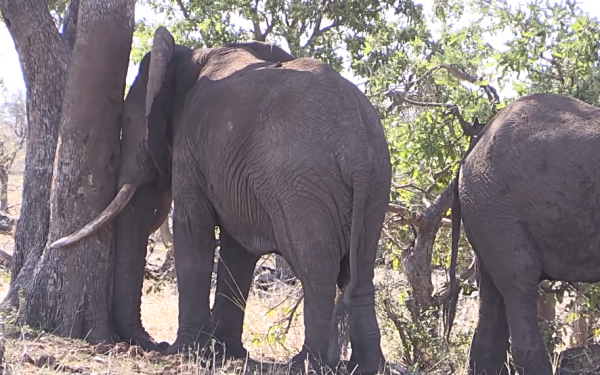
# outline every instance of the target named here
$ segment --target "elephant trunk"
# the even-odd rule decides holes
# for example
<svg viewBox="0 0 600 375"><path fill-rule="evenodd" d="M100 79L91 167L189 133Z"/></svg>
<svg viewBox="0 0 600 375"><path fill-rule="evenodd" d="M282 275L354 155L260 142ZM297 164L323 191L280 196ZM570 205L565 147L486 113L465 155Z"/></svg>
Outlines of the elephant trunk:
<svg viewBox="0 0 600 375"><path fill-rule="evenodd" d="M113 220L126 206L136 192L137 186L132 184L124 184L121 188L118 193L108 206L95 218L79 230L54 242L50 246L51 249L56 249L74 244L88 237L93 234L106 224Z"/></svg>
<svg viewBox="0 0 600 375"><path fill-rule="evenodd" d="M122 339L141 346L145 350L160 350L160 347L166 348L169 344L165 343L157 344L144 328L141 319L142 288L144 279L148 239L151 229L156 220L156 212L165 210L159 208L161 193L150 185L142 185L128 205L117 218L113 304L113 322L116 332Z"/></svg>

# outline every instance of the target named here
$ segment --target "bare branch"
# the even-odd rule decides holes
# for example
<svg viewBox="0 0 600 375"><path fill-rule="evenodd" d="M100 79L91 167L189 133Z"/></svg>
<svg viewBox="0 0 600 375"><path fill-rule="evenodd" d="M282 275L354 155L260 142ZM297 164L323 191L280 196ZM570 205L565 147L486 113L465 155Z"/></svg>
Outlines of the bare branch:
<svg viewBox="0 0 600 375"><path fill-rule="evenodd" d="M408 183L408 184L399 185L395 184L393 184L394 188L398 189L411 190L415 190L425 195L429 198L431 199L435 199L436 197L435 195L431 194L431 192L421 188L417 186L412 183ZM435 186L435 185L436 184L432 185Z"/></svg>
<svg viewBox="0 0 600 375"><path fill-rule="evenodd" d="M442 177L448 173L452 166L452 164L449 164L441 170L433 174L433 179L437 181L438 179Z"/></svg>
<svg viewBox="0 0 600 375"><path fill-rule="evenodd" d="M254 36L255 41L265 41L265 37L263 35L260 25L260 21L259 17L258 6L259 0L255 0L254 5L251 10Z"/></svg>
<svg viewBox="0 0 600 375"><path fill-rule="evenodd" d="M267 27L264 33L262 33L262 41L266 41L267 36L271 33L276 23L275 15L273 15L273 17L270 23L266 15L263 15L264 18L267 25Z"/></svg>
<svg viewBox="0 0 600 375"><path fill-rule="evenodd" d="M400 338L403 348L403 357L404 361L408 364L413 364L413 359L410 354L412 343L408 339L404 330L404 324L401 320L399 316L393 311L391 307L391 303L387 297L383 301L384 310L387 316L394 324L399 333Z"/></svg>
<svg viewBox="0 0 600 375"><path fill-rule="evenodd" d="M0 265L8 269L11 267L13 259L12 255L8 253L2 249L0 249Z"/></svg>
<svg viewBox="0 0 600 375"><path fill-rule="evenodd" d="M449 110L446 113L454 116L459 122L463 131L463 133L469 136L475 136L478 134L479 130L470 125L464 118L457 105L449 103L421 102L406 98L404 93L393 91L388 93L388 96L398 104L405 102L412 105L420 107L439 108L445 108Z"/></svg>
<svg viewBox="0 0 600 375"><path fill-rule="evenodd" d="M412 87L418 84L422 81L429 77L435 72L441 68L441 66L434 66L436 67L431 68L422 76L416 80L408 82L405 86L405 91L409 91Z"/></svg>
<svg viewBox="0 0 600 375"><path fill-rule="evenodd" d="M185 19L190 20L190 15L188 11L182 1L183 0L176 0L176 2L180 8Z"/></svg>
<svg viewBox="0 0 600 375"><path fill-rule="evenodd" d="M423 215L422 221L424 219L429 225L434 226L440 222L446 213L450 208L452 204L453 196L453 190L456 180L453 180L446 189L438 197L427 209Z"/></svg>
<svg viewBox="0 0 600 375"><path fill-rule="evenodd" d="M482 85L478 84L480 79L463 71L451 64L442 64L429 69L424 75L415 80L408 82L405 86L404 92L397 91L397 86L386 91L385 95L392 99L395 103L399 104L405 102L413 106L433 108L445 108L449 110L446 113L454 116L459 122L464 134L472 137L477 135L480 129L476 129L465 120L457 104L449 103L423 102L410 99L406 97L408 93L413 87L427 78L431 77L437 70L444 69L457 79L479 85L484 90L493 108L499 101L499 97L495 88L489 85Z"/></svg>
<svg viewBox="0 0 600 375"><path fill-rule="evenodd" d="M312 34L302 48L308 47L315 39L324 34L330 30L336 27L341 26L345 22L345 18L341 17L334 21L329 25L322 28L319 27L323 18L319 17L316 24Z"/></svg>
<svg viewBox="0 0 600 375"><path fill-rule="evenodd" d="M564 73L562 68L559 62L558 62L553 58L551 59L544 56L542 51L540 55L541 59L542 59L548 62L553 66L555 67L559 75L558 77L554 76L554 78L561 82L563 85L565 82ZM545 73L551 76L553 76L547 73Z"/></svg>
<svg viewBox="0 0 600 375"><path fill-rule="evenodd" d="M423 223L422 221L423 219L421 214L415 213L411 213L410 215L402 216L395 216L389 220L389 226L400 226L411 225L417 227ZM447 218L443 218L438 222L438 226L447 228L451 227L451 220Z"/></svg>
<svg viewBox="0 0 600 375"><path fill-rule="evenodd" d="M284 330L283 334L287 334L288 333L294 318L296 312L300 304L304 298L304 292L303 294L299 296L296 302L290 312L286 318L287 322L287 326Z"/></svg>

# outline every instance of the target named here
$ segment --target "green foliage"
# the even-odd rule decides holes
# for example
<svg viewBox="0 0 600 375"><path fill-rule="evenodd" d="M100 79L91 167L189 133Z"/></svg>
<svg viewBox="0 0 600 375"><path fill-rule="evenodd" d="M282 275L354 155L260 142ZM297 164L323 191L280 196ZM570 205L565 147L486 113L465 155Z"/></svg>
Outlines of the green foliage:
<svg viewBox="0 0 600 375"><path fill-rule="evenodd" d="M283 1L279 0L183 0L179 1L163 0L146 0L141 3L149 5L157 14L164 15L163 25L168 26L178 43L195 47L212 47L235 41L268 40L289 47L291 53L297 56L311 56L330 63L341 70L345 55L358 56L364 49L367 36L379 33L393 34L393 26L385 21L384 14L401 15L406 24L421 17L421 7L415 6L411 0L326 1L304 0ZM135 47L146 50L153 31L159 25L150 25L145 20L137 24L135 36L139 39ZM133 60L139 61L138 52ZM238 26L231 25L234 20Z"/></svg>
<svg viewBox="0 0 600 375"><path fill-rule="evenodd" d="M495 15L497 21L490 31L510 30L514 36L507 44L508 50L502 53L498 52L495 57L497 61L501 79L506 79L509 73L519 74L513 86L519 95L540 92L552 92L572 96L594 105L600 105L600 69L599 64L600 22L578 8L573 1L567 1L563 4L545 5L539 1L528 5L525 9L509 7L505 1L494 1L489 6L487 2L482 2L482 12Z"/></svg>

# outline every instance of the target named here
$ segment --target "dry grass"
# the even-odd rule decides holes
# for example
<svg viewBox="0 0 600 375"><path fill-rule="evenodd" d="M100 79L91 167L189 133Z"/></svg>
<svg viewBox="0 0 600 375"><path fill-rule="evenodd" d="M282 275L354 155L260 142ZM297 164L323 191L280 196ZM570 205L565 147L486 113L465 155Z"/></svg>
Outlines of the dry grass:
<svg viewBox="0 0 600 375"><path fill-rule="evenodd" d="M164 357L158 356L154 353L142 353L125 345L118 345L114 348L100 346L95 348L81 341L60 338L49 334L33 332L23 328L18 337L11 337L11 332L4 332L5 339L5 351L6 374L53 374L65 372L115 374L190 374L211 373L215 370L204 369L189 359L176 356ZM277 373L287 374L288 370L279 366L271 366L268 362L283 363L300 350L304 337L302 303L299 307L289 331L283 339L281 332L287 324L288 314L296 302L296 293L292 291L293 287L283 287L268 294L255 289L251 294L247 304L244 326L243 342L250 353L251 358L264 362L262 372L255 365L242 362L231 362L217 371L228 374L242 372L246 365L246 372ZM175 284L161 284L147 280L144 285L144 293L142 303L142 321L147 330L156 340L173 342L176 337L177 325L177 293ZM387 359L397 363L399 343L393 339L398 334L389 328L389 323L380 320L383 335L382 346ZM394 271L379 270L377 279L401 287L404 283ZM8 285L6 273L0 282L0 296L7 292ZM462 327L462 321L457 330L472 329L472 324ZM472 309L461 309L464 316L471 315ZM44 364L45 358L52 358L49 363Z"/></svg>
<svg viewBox="0 0 600 375"><path fill-rule="evenodd" d="M217 370L205 370L190 359L176 356L162 357L152 353L143 353L122 344L112 348L102 346L94 348L81 341L61 338L45 333L33 332L24 328L12 332L4 331L5 363L5 374L54 374L58 373L113 374L198 374L206 371L226 373L241 372L246 365L246 371L267 373L278 372L288 373L287 369L270 366L268 362L285 362L301 349L304 338L303 307L300 303L288 332L283 335L289 313L297 301L298 288L283 285L266 292L255 289L250 294L245 313L243 340L253 359L266 362L261 370L251 363L231 363ZM178 306L176 284L161 284L146 279L142 301L142 322L150 334L158 341L172 342L176 339ZM375 280L379 296L390 296L394 300L407 286L405 279L396 271L382 268L377 270ZM397 331L379 311L378 318L382 333L382 348L387 359L396 363L401 362L399 356L400 345ZM476 321L476 298L463 298L458 314L455 332L460 333L471 332ZM9 192L10 213L17 216L20 208L22 174L10 175ZM148 259L152 264L161 264L166 253L159 242ZM0 234L0 247L11 254L13 249L13 236ZM8 271L0 274L0 297L8 291ZM436 273L436 284L440 284L445 280L442 273Z"/></svg>
<svg viewBox="0 0 600 375"><path fill-rule="evenodd" d="M93 347L82 341L61 338L45 333L34 332L24 327L17 329L8 325L0 326L0 341L3 345L5 374L50 374L71 373L94 374L163 374L246 373L289 373L288 369L270 365L267 362L285 362L300 350L304 337L302 303L298 308L288 333L282 336L289 313L296 301L298 290L293 287L282 285L266 293L255 288L247 301L244 325L243 341L252 358L260 363L242 361L229 363L216 369L206 369L184 356L160 356L156 353L143 353L136 348L121 344L113 347L103 346ZM158 341L172 342L176 339L178 306L176 285L145 280L142 302L142 322L150 334ZM478 298L476 294L470 297L462 296L459 303L454 331L454 337L470 337L477 322ZM407 282L399 272L384 268L376 269L375 281L379 300L387 296L394 300L408 288ZM388 361L402 364L401 349L398 332L381 310L377 312L382 335L382 348ZM10 175L9 193L10 211L16 216L20 208L22 175ZM425 372L429 374L440 374L447 370L449 362L461 362L457 357L452 357L453 353L466 353L469 344L464 342L439 359L439 365ZM166 254L162 245L158 245L149 257L149 261L155 264L161 264ZM12 236L0 234L0 247L11 254L13 248ZM4 296L8 288L8 271L0 272L0 297ZM443 272L435 272L434 283L437 287L446 280ZM455 374L465 374L465 361L455 364ZM563 317L567 312L561 311L559 316Z"/></svg>
<svg viewBox="0 0 600 375"><path fill-rule="evenodd" d="M228 374L246 372L252 373L257 372L255 364L240 361L228 363L217 370L205 369L198 365L193 358L182 356L161 356L156 353L144 353L137 348L119 344L114 347L101 345L93 347L79 340L64 339L49 334L33 332L24 328L15 332L20 336L11 338L11 332L5 331L5 374L54 374L58 373L147 374L194 374L219 372ZM142 320L149 332L158 340L173 341L176 335L177 325L177 294L173 285L168 285L158 291L148 293L143 296ZM287 349L275 344L252 345L256 342L257 330L268 330L270 322L277 322L278 314L269 313L268 305L263 303L256 308L250 308L246 320L250 329L245 332L245 342L254 357L266 360L283 360ZM276 366L264 365L267 374L278 372ZM2 281L0 292L6 292L6 283ZM149 287L152 282L146 282L145 289Z"/></svg>

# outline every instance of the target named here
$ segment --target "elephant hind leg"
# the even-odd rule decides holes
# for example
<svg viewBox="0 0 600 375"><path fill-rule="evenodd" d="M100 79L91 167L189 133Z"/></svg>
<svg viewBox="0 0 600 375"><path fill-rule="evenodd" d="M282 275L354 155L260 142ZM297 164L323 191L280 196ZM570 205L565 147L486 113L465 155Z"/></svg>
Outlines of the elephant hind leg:
<svg viewBox="0 0 600 375"><path fill-rule="evenodd" d="M323 364L335 366L331 359L327 357L330 337L331 321L334 310L336 291L336 280L338 272L339 263L334 264L330 261L322 259L318 262L310 263L310 271L303 266L297 267L299 262L308 263L298 257L294 257L287 262L294 265L294 270L302 284L304 293L304 315L305 337L302 351L292 359L292 365L301 369L304 368L304 361L307 357L316 371ZM324 246L315 244L313 248L317 246Z"/></svg>
<svg viewBox="0 0 600 375"><path fill-rule="evenodd" d="M374 203L383 201L378 199L373 199L366 204L363 235L360 240L357 262L357 275L350 275L357 278L356 286L352 294L352 307L349 318L350 326L350 337L352 352L349 363L348 370L356 374L366 375L380 372L385 364L385 360L381 347L381 335L376 316L375 305L375 289L374 284L375 264L379 239L387 205Z"/></svg>
<svg viewBox="0 0 600 375"><path fill-rule="evenodd" d="M480 275L481 279L479 285L480 297L479 314L478 323L474 334L470 351L470 358L469 363L471 375L495 374L504 375L509 375L509 370L507 356L509 348L509 331L504 302L503 298L493 282L484 265L480 266Z"/></svg>
<svg viewBox="0 0 600 375"><path fill-rule="evenodd" d="M514 284L502 289L505 302L512 343L512 352L515 365L520 374L545 375L552 375L552 369L550 360L543 341L538 323L537 296L537 283L530 283L528 288L520 289L520 287Z"/></svg>
<svg viewBox="0 0 600 375"><path fill-rule="evenodd" d="M482 281L487 283L486 291L494 290L484 276L486 272L497 289L503 297L511 340L513 358L516 369L520 374L533 375L552 375L551 364L543 341L538 323L537 298L537 289L542 270L542 266L535 248L519 223L510 223L501 228L494 228L494 232L474 238L479 247L479 254L482 265L481 275ZM479 233L485 233L482 229Z"/></svg>
<svg viewBox="0 0 600 375"><path fill-rule="evenodd" d="M291 365L297 370L303 371L304 367L304 362L307 358L316 371L323 364L332 365L327 357L330 337L331 325L335 302L337 278L340 270L340 259L335 230L331 230L332 224L327 222L325 215L315 215L321 210L305 206L300 210L296 209L285 220L274 220L277 238L277 246L297 277L301 281L304 293L304 314L305 336L303 348L300 353L292 358Z"/></svg>

